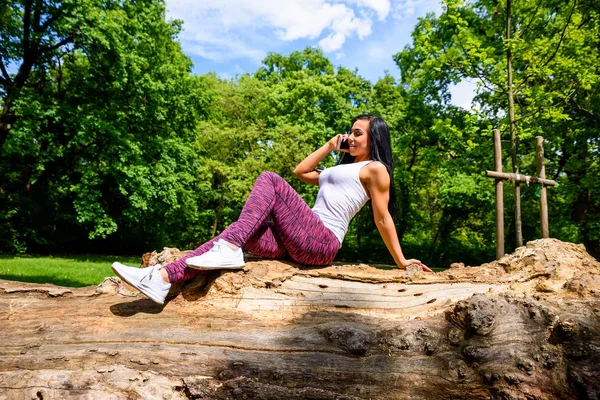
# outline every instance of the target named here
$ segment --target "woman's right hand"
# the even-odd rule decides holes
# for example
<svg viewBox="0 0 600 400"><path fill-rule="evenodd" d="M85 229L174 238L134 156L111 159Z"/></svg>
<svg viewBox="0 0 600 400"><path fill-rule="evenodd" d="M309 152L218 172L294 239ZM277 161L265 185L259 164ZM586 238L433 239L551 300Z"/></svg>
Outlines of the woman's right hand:
<svg viewBox="0 0 600 400"><path fill-rule="evenodd" d="M337 134L318 149L314 151L296 166L293 173L302 181L314 185L319 186L319 172L315 171L319 163L322 160L333 151L335 151L339 140L347 140L348 135L342 134ZM343 149L339 151L349 151L347 150Z"/></svg>
<svg viewBox="0 0 600 400"><path fill-rule="evenodd" d="M338 146L340 145L342 141L347 141L349 135L347 134L338 134L331 138L328 142L328 143L332 149L332 150L336 150L342 152L349 152L349 149L342 149Z"/></svg>

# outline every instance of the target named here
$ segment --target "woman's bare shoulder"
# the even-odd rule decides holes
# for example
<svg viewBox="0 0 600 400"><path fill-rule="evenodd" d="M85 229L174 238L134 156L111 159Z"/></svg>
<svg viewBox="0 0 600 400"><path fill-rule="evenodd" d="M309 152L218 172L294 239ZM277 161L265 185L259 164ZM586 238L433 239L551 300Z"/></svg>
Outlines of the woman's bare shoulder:
<svg viewBox="0 0 600 400"><path fill-rule="evenodd" d="M383 163L379 161L373 161L367 165L365 169L368 174L370 178L374 178L377 179L384 176L387 176L388 174L386 166Z"/></svg>
<svg viewBox="0 0 600 400"><path fill-rule="evenodd" d="M371 162L365 166L370 170L374 171L378 171L382 170L387 172L386 166L381 162L376 160Z"/></svg>
<svg viewBox="0 0 600 400"><path fill-rule="evenodd" d="M385 184L385 180L389 180L389 175L387 169L385 165L379 161L373 161L365 166L361 171L360 176L362 182L367 185L376 182Z"/></svg>

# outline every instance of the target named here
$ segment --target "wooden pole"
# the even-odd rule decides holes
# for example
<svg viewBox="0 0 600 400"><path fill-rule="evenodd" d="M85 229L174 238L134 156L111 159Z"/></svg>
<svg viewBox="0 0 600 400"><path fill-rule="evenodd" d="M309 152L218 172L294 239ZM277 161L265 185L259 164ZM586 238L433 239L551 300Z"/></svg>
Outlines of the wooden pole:
<svg viewBox="0 0 600 400"><path fill-rule="evenodd" d="M540 216L541 232L542 238L548 238L549 236L548 210L547 203L547 199L546 186L542 183L540 194ZM538 178L545 179L544 153L543 144L543 137L537 135L536 140L536 155L538 174Z"/></svg>
<svg viewBox="0 0 600 400"><path fill-rule="evenodd" d="M485 174L488 177L499 179L507 180L513 183L516 182L532 184L542 184L546 186L555 186L557 183L553 180L538 178L525 175L492 171L487 170Z"/></svg>
<svg viewBox="0 0 600 400"><path fill-rule="evenodd" d="M515 182L514 194L515 198L515 234L516 246L519 247L523 246L522 226L521 215L520 189L520 182Z"/></svg>
<svg viewBox="0 0 600 400"><path fill-rule="evenodd" d="M496 199L496 238L497 242L496 251L496 259L499 259L504 256L504 234L503 203L503 183L502 179L495 179ZM502 160L501 145L500 132L497 128L493 130L494 153L495 171L502 173Z"/></svg>
<svg viewBox="0 0 600 400"><path fill-rule="evenodd" d="M521 225L520 220L521 214L519 197L520 193L518 187L520 183L533 184L541 185L540 200L540 216L541 232L542 238L549 238L549 228L547 204L547 194L546 187L558 185L556 181L545 178L543 139L541 136L536 138L536 157L538 169L538 177L522 175L517 172L509 173L502 172L502 160L500 131L494 128L493 133L494 153L495 171L489 170L485 171L486 176L495 179L496 197L496 260L504 256L504 238L503 181L507 180L515 185L515 215L516 243L518 247L522 246L522 237L520 229ZM514 156L512 162L514 171L516 166ZM511 146L511 157L513 153L514 148Z"/></svg>

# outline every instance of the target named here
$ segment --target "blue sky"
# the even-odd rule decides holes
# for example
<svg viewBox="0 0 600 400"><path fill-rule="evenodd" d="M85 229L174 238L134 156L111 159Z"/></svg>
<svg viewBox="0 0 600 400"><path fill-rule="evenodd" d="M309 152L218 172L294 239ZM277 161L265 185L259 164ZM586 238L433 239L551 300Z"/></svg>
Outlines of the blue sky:
<svg viewBox="0 0 600 400"><path fill-rule="evenodd" d="M431 12L438 14L442 11L439 0L211 0L167 0L167 18L184 20L183 31L180 36L183 50L194 62L194 72L198 74L213 72L223 78L231 78L237 75L256 71L262 59L270 52L285 54L311 46L319 47L334 64L357 70L360 75L374 82L387 71L398 78L399 72L391 56L411 43L411 33L419 18ZM452 90L454 104L469 108L475 85L465 81Z"/></svg>

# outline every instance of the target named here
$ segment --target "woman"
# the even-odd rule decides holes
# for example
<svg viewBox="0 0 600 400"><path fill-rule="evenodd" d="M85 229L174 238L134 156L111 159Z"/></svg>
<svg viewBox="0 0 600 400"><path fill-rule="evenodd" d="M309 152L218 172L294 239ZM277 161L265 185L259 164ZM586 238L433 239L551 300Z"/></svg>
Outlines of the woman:
<svg viewBox="0 0 600 400"><path fill-rule="evenodd" d="M309 207L287 182L272 172L262 173L255 183L238 219L214 239L204 244L186 256L164 267L144 268L128 267L116 262L111 266L117 275L159 304L163 304L172 283L191 278L209 269L241 269L244 265L242 249L262 257L278 259L290 258L299 263L310 265L326 265L331 262L339 250L351 219L370 198L375 222L386 245L398 267L404 268L412 264L419 264L424 271L434 272L418 260L404 258L392 218L395 210L395 192L392 179L393 165L389 129L384 119L371 115L361 115L354 119L350 134L338 134L298 164L293 173L301 180L320 187L313 209ZM346 152L341 164L318 173L316 166L334 149ZM347 149L340 149L342 143L347 143Z"/></svg>

